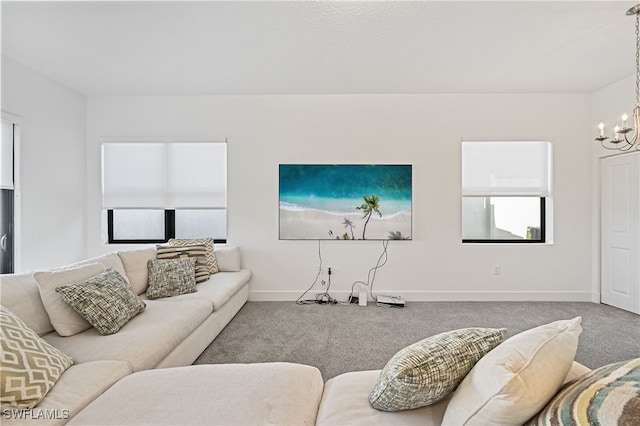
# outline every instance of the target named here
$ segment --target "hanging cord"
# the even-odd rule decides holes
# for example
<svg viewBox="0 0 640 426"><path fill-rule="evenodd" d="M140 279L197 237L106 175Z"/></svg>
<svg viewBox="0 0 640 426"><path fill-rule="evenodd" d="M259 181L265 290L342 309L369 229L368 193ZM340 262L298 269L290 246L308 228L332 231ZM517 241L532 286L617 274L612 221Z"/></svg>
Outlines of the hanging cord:
<svg viewBox="0 0 640 426"><path fill-rule="evenodd" d="M316 294L315 299L307 299L301 300L307 293L311 291L318 281L322 273L322 264L323 264L321 252L320 240L318 240L318 252L319 264L318 271L314 280L310 287L306 291L302 293L296 301L296 304L300 305L313 304L336 304L339 302L329 295L329 291L331 283L331 272L329 275L327 287L325 291L321 293ZM326 284L322 280L322 285Z"/></svg>
<svg viewBox="0 0 640 426"><path fill-rule="evenodd" d="M376 265L370 269L367 275L367 282L359 281L355 281L352 285L351 292L346 302L339 302L342 304L350 304L351 299L354 295L354 290L356 285L360 284L366 287L369 287L369 294L371 298L375 301L376 300L373 294L373 287L378 269L385 265L388 259L388 253L387 248L389 240L383 240L382 242L383 250L377 261Z"/></svg>
<svg viewBox="0 0 640 426"><path fill-rule="evenodd" d="M318 251L319 265L317 273L315 278L313 282L309 288L301 294L297 300L296 299L296 304L302 305L305 304L317 303L317 299L311 299L301 300L316 284L322 272L322 258L321 251L320 240L318 240Z"/></svg>
<svg viewBox="0 0 640 426"><path fill-rule="evenodd" d="M635 129L633 138L631 142L628 139L625 133L625 139L627 143L636 146L636 150L640 150L640 116L639 118L640 110L640 11L636 10L636 24L635 28L636 36L636 106L633 112L634 118L634 125Z"/></svg>

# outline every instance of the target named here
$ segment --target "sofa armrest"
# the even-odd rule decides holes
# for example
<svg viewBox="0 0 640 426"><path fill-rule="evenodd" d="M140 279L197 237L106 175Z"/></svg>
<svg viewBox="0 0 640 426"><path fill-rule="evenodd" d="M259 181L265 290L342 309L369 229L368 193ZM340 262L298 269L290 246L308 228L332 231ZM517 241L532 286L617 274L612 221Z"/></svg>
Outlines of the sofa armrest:
<svg viewBox="0 0 640 426"><path fill-rule="evenodd" d="M591 371L589 368L575 361L574 361L572 365L563 382L563 385L570 381L575 379Z"/></svg>

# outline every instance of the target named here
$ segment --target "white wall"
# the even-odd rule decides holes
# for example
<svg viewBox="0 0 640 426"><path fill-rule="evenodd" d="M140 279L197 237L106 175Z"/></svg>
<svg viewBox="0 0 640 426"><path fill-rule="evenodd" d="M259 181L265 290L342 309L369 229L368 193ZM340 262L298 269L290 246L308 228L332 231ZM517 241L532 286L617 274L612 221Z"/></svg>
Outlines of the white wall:
<svg viewBox="0 0 640 426"><path fill-rule="evenodd" d="M278 241L278 163L413 163L413 241L390 241L388 262L377 274L374 292L400 294L408 300L591 300L591 248L592 238L591 153L584 143L590 139L590 95L319 95L311 96L89 97L87 103L87 256L93 256L122 247L104 246L100 241L100 167L99 144L104 137L141 138L228 138L229 244L242 246L243 265L253 271L250 297L254 300L295 300L312 282L318 268L317 241ZM552 140L554 144L555 239L553 245L462 245L460 241L460 139L471 140ZM348 242L330 241L321 243L323 261L333 267L331 294L343 298L356 280L364 280L381 253L381 242L368 241ZM493 265L501 265L502 275L493 275Z"/></svg>
<svg viewBox="0 0 640 426"><path fill-rule="evenodd" d="M61 265L82 259L85 254L85 178L86 98L2 55L2 92L1 103L2 111L21 118L20 162L21 202L21 240L16 248L21 259L21 269L25 271Z"/></svg>
<svg viewBox="0 0 640 426"><path fill-rule="evenodd" d="M599 135L598 123L602 122L606 125L605 132L609 138L613 138L613 129L616 124L620 125L622 113L626 113L629 117L629 126L633 127L632 115L635 104L635 74L605 87L593 93L591 99L591 132L588 139L591 143L592 161L592 233L594 237L592 247L592 301L600 302L600 194L600 158L623 154L617 151L605 150L594 138Z"/></svg>

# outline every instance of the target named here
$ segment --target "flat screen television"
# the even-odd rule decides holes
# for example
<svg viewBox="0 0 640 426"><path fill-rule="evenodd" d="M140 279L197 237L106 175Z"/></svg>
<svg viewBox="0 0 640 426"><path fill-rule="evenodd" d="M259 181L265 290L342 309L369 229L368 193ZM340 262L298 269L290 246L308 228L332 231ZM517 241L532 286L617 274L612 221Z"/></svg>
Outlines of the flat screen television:
<svg viewBox="0 0 640 426"><path fill-rule="evenodd" d="M279 240L410 240L412 235L412 165L380 164L280 164L279 168Z"/></svg>

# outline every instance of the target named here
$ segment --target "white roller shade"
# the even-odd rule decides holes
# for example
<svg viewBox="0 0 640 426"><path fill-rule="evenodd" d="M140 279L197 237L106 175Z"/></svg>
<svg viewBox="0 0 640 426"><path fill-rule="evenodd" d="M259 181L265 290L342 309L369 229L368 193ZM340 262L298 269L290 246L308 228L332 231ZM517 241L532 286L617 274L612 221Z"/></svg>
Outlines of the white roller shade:
<svg viewBox="0 0 640 426"><path fill-rule="evenodd" d="M462 196L531 196L546 197L551 195L552 146L550 142L462 142Z"/></svg>
<svg viewBox="0 0 640 426"><path fill-rule="evenodd" d="M5 120L1 121L0 160L0 188L5 189L14 189L13 168L13 154L14 150L13 143L13 124Z"/></svg>
<svg viewBox="0 0 640 426"><path fill-rule="evenodd" d="M103 143L102 148L103 207L108 209L119 208L148 208L169 209L226 208L226 143L157 143L119 143Z"/></svg>

